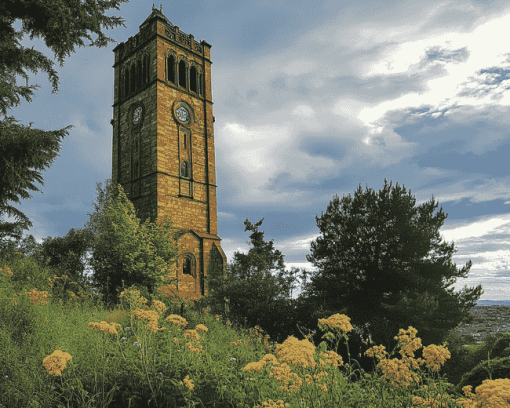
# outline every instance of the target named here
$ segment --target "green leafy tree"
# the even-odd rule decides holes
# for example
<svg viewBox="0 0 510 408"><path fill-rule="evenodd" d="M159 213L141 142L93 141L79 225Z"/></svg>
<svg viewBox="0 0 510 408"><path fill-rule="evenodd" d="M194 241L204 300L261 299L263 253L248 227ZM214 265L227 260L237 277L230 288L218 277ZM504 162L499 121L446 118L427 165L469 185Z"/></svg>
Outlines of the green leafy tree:
<svg viewBox="0 0 510 408"><path fill-rule="evenodd" d="M4 251L9 248L6 237L12 237L17 241L21 240L23 230L33 226L29 219L20 211L6 202L10 200L19 203L19 195L23 198L32 198L25 189L41 191L31 183L35 180L44 185L42 177L39 172L29 169L34 168L42 170L51 163L60 150L59 140L69 133L64 130L55 132L32 129L22 125L14 125L10 118L0 124L0 214L6 213L17 218L17 222L11 223L0 220L0 245Z"/></svg>
<svg viewBox="0 0 510 408"><path fill-rule="evenodd" d="M297 329L294 323L294 302L291 298L294 287L295 276L300 270L293 267L290 273L285 270L282 253L273 247L273 240L265 242L263 238L265 233L257 230L262 225L263 219L253 225L246 219L244 223L246 231L254 231L250 236L252 246L246 255L236 251L233 261L224 268L224 276L211 275L205 277L209 291L210 302L215 304L214 313L222 313L224 309L224 300L228 298L228 317L244 328L251 328L257 325L269 335L273 341L283 342L289 335L296 334ZM271 271L278 271L277 276L272 275ZM305 277L307 272L303 271Z"/></svg>
<svg viewBox="0 0 510 408"><path fill-rule="evenodd" d="M137 217L134 207L125 194L120 184L116 188L108 178L104 191L98 184L98 204L94 203L96 211L92 214L88 214L91 220L84 225L87 233L94 237L91 244L91 255L90 264L94 270L92 279L104 302L110 307L119 303L120 288L136 285L140 289L144 288L142 293L150 298L154 297L158 287L176 283L175 279L169 279L168 276L180 253L182 246L176 243L183 230L173 230L171 221L166 217L164 221L156 224L151 223L148 217L143 224Z"/></svg>
<svg viewBox="0 0 510 408"><path fill-rule="evenodd" d="M8 250L0 253L0 257L6 265L19 258L15 252L20 252L27 258L31 258L42 268L46 268L47 277L55 275L63 279L58 280L55 285L53 296L65 303L69 297L68 289L77 290L76 286L70 286L70 282L76 282L85 293L99 293L104 304L111 307L118 303L118 296L123 280L126 287L134 285L148 298L157 297L156 287L170 283L161 280L161 276L168 273L168 267L174 260L180 244L173 247L169 239L171 228L171 222L161 223L167 227L159 227L146 220L145 224L140 225L140 220L136 217L132 203L127 198L119 185L116 189L111 183L111 179L107 179L105 189L101 189L101 182L97 185L98 196L94 214L88 214L91 220L86 223L83 229L71 229L65 237L45 238L41 244L37 243L32 235L24 239L17 246L14 241L8 241ZM85 276L85 254L91 252L92 277ZM175 240L179 232L176 232L170 237ZM159 271L156 275L149 276L153 270Z"/></svg>
<svg viewBox="0 0 510 408"><path fill-rule="evenodd" d="M25 256L35 256L35 255L40 244L37 243L32 235L27 236L20 241L10 240L5 240L4 244L0 250L0 259L6 259L17 252L21 253Z"/></svg>
<svg viewBox="0 0 510 408"><path fill-rule="evenodd" d="M35 179L44 186L43 178L38 171L50 167L61 148L60 142L67 135L71 125L57 131L46 131L22 125L12 116L7 117L7 110L19 105L21 96L30 103L36 85L29 86L26 69L36 73L40 70L47 72L53 88L52 93L58 92L58 74L53 68L54 62L48 59L39 51L21 46L19 42L25 34L30 34L30 39L42 37L48 48L52 50L62 67L65 57L75 51L75 46L84 46L83 36L91 41L90 46L103 47L114 40L103 35L101 27L113 28L119 25L125 26L124 20L118 17L107 17L104 12L113 7L119 11L119 4L128 0L113 0L109 1L89 0L83 2L79 0L62 1L58 0L1 0L0 5L0 113L4 118L0 123L0 215L5 213L16 218L16 223L0 221L0 249L13 249L6 241L6 237L13 237L18 243L21 239L23 230L33 226L28 217L20 211L7 203L9 200L19 203L19 195L23 198L31 198L26 189L41 191L32 184ZM26 79L26 86L16 86L16 74ZM13 24L19 18L22 23L22 29L18 31L14 29ZM98 36L95 41L89 36L88 31Z"/></svg>
<svg viewBox="0 0 510 408"><path fill-rule="evenodd" d="M85 274L86 264L85 259L86 253L89 249L91 240L94 238L84 230L71 228L66 236L53 238L49 237L45 238L34 256L38 256L39 263L43 265L46 263L48 266L56 268L60 272L59 277L66 273L73 280L79 283L81 286L86 287L91 283Z"/></svg>
<svg viewBox="0 0 510 408"><path fill-rule="evenodd" d="M367 339L369 334L376 345L385 345L387 351L391 351L398 343L394 338L400 330L411 326L418 330L417 336L421 338L423 347L432 344L440 344L457 325L469 319L469 309L473 307L483 292L481 285L455 293L447 287L455 283L457 277L466 277L471 265L471 260L459 271L450 258L454 250L454 244L441 243L438 230L447 216L441 211L432 217L433 210L439 205L432 200L415 208L415 199L403 188L388 186L385 178L385 187L377 193L371 189L364 193L360 185L354 196L343 197L342 202L336 196L321 217L316 217L316 222L323 235L311 244L311 255L307 255L307 260L315 265L318 270L302 294L307 303L315 305L320 313L327 316L340 312L351 318L351 324L361 330L361 338ZM311 328L312 320L306 326ZM421 350L415 354L420 357Z"/></svg>
<svg viewBox="0 0 510 408"><path fill-rule="evenodd" d="M86 231L72 228L65 237L44 238L42 243L38 244L32 235L25 238L18 245L13 241L9 241L8 249L3 252L0 257L6 265L10 265L13 259L18 257L11 254L21 254L26 259L32 259L42 269L49 269L48 273L49 277L56 276L61 279L54 281L53 295L65 304L69 298L69 290L75 293L79 289L87 293L92 293L91 281L85 274L86 265L85 260L86 253L89 249L92 237ZM76 282L78 286L76 286L70 282Z"/></svg>

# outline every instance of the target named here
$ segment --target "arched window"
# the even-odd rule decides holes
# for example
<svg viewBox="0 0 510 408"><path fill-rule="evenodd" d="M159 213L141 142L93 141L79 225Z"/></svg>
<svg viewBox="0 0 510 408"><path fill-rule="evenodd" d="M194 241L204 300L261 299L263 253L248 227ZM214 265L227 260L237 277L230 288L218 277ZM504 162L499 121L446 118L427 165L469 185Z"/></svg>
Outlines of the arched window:
<svg viewBox="0 0 510 408"><path fill-rule="evenodd" d="M144 55L143 57L142 64L142 85L145 85L147 82L147 65L145 60L148 58Z"/></svg>
<svg viewBox="0 0 510 408"><path fill-rule="evenodd" d="M186 69L184 61L181 60L179 63L179 86L181 86L184 88L186 88Z"/></svg>
<svg viewBox="0 0 510 408"><path fill-rule="evenodd" d="M128 96L130 92L129 87L129 68L125 70L125 82L124 93L124 97L126 97Z"/></svg>
<svg viewBox="0 0 510 408"><path fill-rule="evenodd" d="M181 177L188 177L187 164L187 163L185 160L181 165Z"/></svg>
<svg viewBox="0 0 510 408"><path fill-rule="evenodd" d="M167 61L167 65L168 69L167 77L169 81L175 84L176 81L175 76L175 57L172 55L170 55Z"/></svg>
<svg viewBox="0 0 510 408"><path fill-rule="evenodd" d="M147 76L146 81L148 84L151 78L151 59L150 55L147 55L147 60L146 58L147 66Z"/></svg>
<svg viewBox="0 0 510 408"><path fill-rule="evenodd" d="M187 274L191 276L193 276L194 275L193 270L194 266L193 257L190 255L188 255L185 259L183 265L183 274Z"/></svg>
<svg viewBox="0 0 510 408"><path fill-rule="evenodd" d="M133 64L131 65L130 78L130 92L133 92L135 89L135 83L136 75L135 64Z"/></svg>
<svg viewBox="0 0 510 408"><path fill-rule="evenodd" d="M137 80L137 88L140 88L142 85L142 64L141 60L138 60L138 70L137 75L138 73Z"/></svg>
<svg viewBox="0 0 510 408"><path fill-rule="evenodd" d="M196 77L197 75L196 69L193 65L190 70L190 90L196 93L197 93L197 79Z"/></svg>

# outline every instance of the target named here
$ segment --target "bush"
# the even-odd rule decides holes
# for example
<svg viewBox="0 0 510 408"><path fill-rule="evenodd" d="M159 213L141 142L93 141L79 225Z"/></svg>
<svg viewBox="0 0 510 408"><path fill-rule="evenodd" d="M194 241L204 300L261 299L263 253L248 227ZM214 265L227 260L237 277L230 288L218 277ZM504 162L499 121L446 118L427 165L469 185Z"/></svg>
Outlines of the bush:
<svg viewBox="0 0 510 408"><path fill-rule="evenodd" d="M510 360L509 356L504 358L496 359L488 361L483 361L470 371L463 376L461 382L454 389L461 394L463 386L471 385L474 390L483 383L484 380L493 380L510 378Z"/></svg>

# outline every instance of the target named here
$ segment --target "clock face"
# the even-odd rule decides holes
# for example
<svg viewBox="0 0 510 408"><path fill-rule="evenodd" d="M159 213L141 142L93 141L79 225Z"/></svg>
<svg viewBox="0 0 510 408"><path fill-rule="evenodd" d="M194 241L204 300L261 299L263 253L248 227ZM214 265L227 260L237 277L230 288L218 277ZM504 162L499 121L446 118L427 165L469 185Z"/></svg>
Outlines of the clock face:
<svg viewBox="0 0 510 408"><path fill-rule="evenodd" d="M189 114L188 110L185 107L181 106L176 110L176 114L179 120L186 123L188 122Z"/></svg>
<svg viewBox="0 0 510 408"><path fill-rule="evenodd" d="M136 124L140 122L142 114L142 109L141 107L137 107L134 112L133 115L133 123Z"/></svg>

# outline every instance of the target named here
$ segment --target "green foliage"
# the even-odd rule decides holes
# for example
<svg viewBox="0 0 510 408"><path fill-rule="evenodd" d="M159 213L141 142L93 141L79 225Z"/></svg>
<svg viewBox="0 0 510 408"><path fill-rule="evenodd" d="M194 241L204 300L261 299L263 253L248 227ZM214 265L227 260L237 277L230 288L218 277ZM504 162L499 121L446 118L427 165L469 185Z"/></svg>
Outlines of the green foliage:
<svg viewBox="0 0 510 408"><path fill-rule="evenodd" d="M450 353L450 358L446 360L446 361L440 370L440 375L445 375L449 383L456 385L460 382L464 374L472 369L477 364L472 364L470 361L470 352L468 348L464 347L464 342L453 330L446 336L445 340L448 344L447 348Z"/></svg>
<svg viewBox="0 0 510 408"><path fill-rule="evenodd" d="M26 69L36 73L40 70L47 72L53 87L52 93L58 92L58 74L53 68L54 63L39 51L21 46L20 41L24 34L30 34L30 39L42 37L47 47L53 50L62 67L65 57L75 50L75 45L84 46L81 36L87 38L92 42L88 45L102 47L113 41L102 33L102 27L113 27L124 24L124 20L118 17L107 17L104 12L114 6L118 11L119 4L128 0L99 1L93 0L84 3L79 1L63 2L56 0L46 0L42 2L37 0L2 0L0 6L0 113L6 118L0 122L0 203L0 215L5 213L18 219L13 224L0 220L0 249L4 249L7 245L5 237L14 237L17 242L21 240L23 230L33 226L28 217L16 208L6 203L10 200L19 203L19 195L23 198L31 198L27 190L40 191L33 183L34 179L44 185L43 179L39 171L51 166L61 147L60 142L67 135L71 125L56 131L47 131L31 128L32 122L29 126L19 125L14 117L7 117L7 110L20 104L20 96L30 102L34 90L39 86L28 86L28 77ZM25 78L27 86L16 86L16 74ZM22 23L22 29L18 31L14 29L13 24L18 18ZM89 32L99 35L95 42L90 38Z"/></svg>
<svg viewBox="0 0 510 408"><path fill-rule="evenodd" d="M469 309L474 306L482 291L481 285L453 294L453 289L445 289L456 281L456 277L467 275L471 262L459 271L451 260L454 244L441 243L438 230L447 216L442 213L442 208L436 216L431 216L438 204L432 200L415 208L415 198L403 187L388 185L385 178L385 187L377 193L370 188L364 193L360 185L354 196L343 197L341 201L336 196L321 217L316 217L317 224L323 235L311 243L311 254L306 258L319 269L306 287L303 296L322 308L322 312L347 314L351 319L351 324L361 329L364 338L370 333L375 344L384 344L387 350L392 350L398 343L394 338L399 329L411 326L417 329L423 345L442 344L450 330L469 317Z"/></svg>
<svg viewBox="0 0 510 408"><path fill-rule="evenodd" d="M118 17L107 17L104 12L114 6L118 11L119 4L128 0L73 2L26 0L5 0L0 3L0 112L4 117L8 110L20 104L20 96L31 102L31 97L38 86L28 86L27 69L35 73L39 70L47 72L53 87L52 93L58 92L58 74L53 68L54 63L39 51L21 46L20 42L24 34L30 34L30 39L40 37L55 54L62 67L65 57L75 50L75 46L84 46L81 36L91 40L90 46L102 47L113 41L102 33L102 27L112 28L118 25L124 25L124 20ZM26 257L30 251L32 258L42 267L48 262L59 278L65 272L82 286L86 286L81 259L84 247L82 234L71 230L65 238L48 238L40 248L31 235L21 243L21 248L15 248L20 243L23 230L33 226L28 217L16 208L7 204L9 200L20 203L19 198L31 198L27 190L40 191L32 182L36 181L44 185L44 181L39 171L51 166L61 148L61 140L69 134L71 126L55 131L45 131L18 124L18 120L11 116L0 121L0 202L0 215L5 214L16 217L16 222L10 223L0 220L0 259L10 259L16 256L15 252L21 251ZM16 86L16 75L21 75L27 81L27 86ZM22 23L22 29L18 32L12 25L19 19ZM99 37L94 41L90 36L89 31ZM62 295L67 292L64 287ZM8 240L11 236L15 241Z"/></svg>
<svg viewBox="0 0 510 408"><path fill-rule="evenodd" d="M510 356L498 359L492 359L489 361L482 361L474 368L470 371L464 374L460 383L455 387L455 391L461 393L463 387L470 385L474 388L470 392L474 392L477 387L482 384L484 380L493 379L491 380L502 379L506 379L510 378Z"/></svg>
<svg viewBox="0 0 510 408"><path fill-rule="evenodd" d="M486 351L490 352L493 358L510 357L510 333L499 333L495 336L491 335L486 340L483 349L484 353Z"/></svg>
<svg viewBox="0 0 510 408"><path fill-rule="evenodd" d="M17 269L20 271L13 275L11 280L14 284L11 288L23 296L26 292L31 290L35 287L39 290L48 291L50 295L49 301L56 304L65 305L71 299L72 293L76 296L88 295L92 294L92 288L86 280L81 281L74 272L69 272L62 266L53 262L57 258L52 258L51 254L47 259L40 254L44 252L43 245L47 244L51 238L47 239L44 244L40 245L36 243L32 234L21 242L19 247L17 248L14 241L9 241L10 250L2 252L0 256L0 267L9 266L11 270ZM38 248L31 253L28 253L27 244L33 241Z"/></svg>
<svg viewBox="0 0 510 408"><path fill-rule="evenodd" d="M251 343L245 334L233 330L210 316L186 316L187 325L181 329L192 329L202 323L208 328L208 332L200 332L200 343L205 353L192 353L182 346L191 340L173 329L155 334L145 331L135 320L133 326L130 320L120 317L112 321L134 327L133 331L124 331L119 336L96 332L86 328L89 322L111 321L112 313L106 313L103 309L91 310L70 306L64 311L54 306L40 307L29 305L33 310L21 307L23 314L10 314L16 310L9 310L7 317L10 325L14 319L24 318L26 323L32 322L32 330L21 337L21 342L12 343L4 330L0 330L0 337L7 351L0 356L0 403L10 407L28 406L31 400L34 404L56 406L128 406L129 400L141 407L142 402L151 399L160 406L186 406L200 400L206 406L265 406L259 402L274 398L298 406L300 397L310 402L321 398L321 406L369 406L386 407L390 401L397 406L411 406L398 393L392 394L381 385L385 382L379 378L358 384L349 384L340 376L336 378L341 384L336 387L327 379L328 392L322 392L318 387L305 385L305 380L299 393L283 392L275 378L269 378L269 370L247 372L242 370L248 363L259 361L267 352L259 343ZM71 354L72 358L64 369L60 379L49 374L41 363L57 346ZM305 374L314 374L316 370L295 368L293 371L303 378ZM181 382L187 375L195 387L189 390ZM375 402L376 394L385 396L385 401L368 404L368 398ZM314 353L329 349L323 343ZM113 397L113 405L108 405L109 397ZM240 339L240 346L232 345ZM339 399L341 390L345 399ZM178 338L178 344L173 343L174 338ZM287 352L288 356L300 354Z"/></svg>
<svg viewBox="0 0 510 408"><path fill-rule="evenodd" d="M18 221L14 223L0 221L0 249L4 249L7 245L4 241L6 237L13 236L17 241L21 240L23 230L33 226L29 219L20 210L6 203L10 200L19 203L19 195L24 199L33 197L26 190L40 191L33 183L34 179L44 185L43 178L38 170L42 170L51 165L61 148L60 141L64 137L68 135L69 126L58 131L45 131L15 124L16 120L12 117L0 122L0 164L0 214L6 213L10 216L14 216Z"/></svg>
<svg viewBox="0 0 510 408"><path fill-rule="evenodd" d="M184 313L190 329L204 323L208 332L200 332L200 344L206 353L201 356L189 352L182 346L191 340L180 333L166 331L145 335L142 327L124 316L123 312L105 313L103 306L95 311L85 306L69 304L65 309L54 303L44 306L32 305L25 296L15 307L7 301L1 304L5 319L0 327L0 338L6 346L6 351L0 358L0 402L7 406L27 406L27 397L39 404L54 405L109 406L106 400L114 398L116 406L128 406L128 400L139 402L151 399L162 404L171 402L176 406L185 406L187 402L201 400L206 406L254 406L275 396L292 404L298 404L294 393L283 393L274 378L269 378L269 371L249 372L242 371L248 363L258 361L269 351L257 343L251 343L242 330L231 330L210 316ZM340 386L328 382L328 394L304 385L300 397L313 400L319 396L326 406L370 406L367 400L376 401L375 395L384 395L385 400L374 406L384 406L389 401L408 406L400 393L391 394L383 385L384 381L375 376L369 382L360 376L358 384L352 384L344 380L344 371L350 380L352 367L343 367L339 377ZM41 361L58 347L73 356L64 371L62 381L49 375L41 365ZM96 333L87 328L89 321L100 322L105 320L135 327L130 331L123 331L119 336ZM35 268L39 267L35 261L19 256L19 262L13 265L14 276L45 276L41 270L38 274ZM491 360L490 366L481 364L481 369L494 369L493 379L509 368ZM196 386L191 391L178 383L188 375ZM506 350L508 343L493 344L493 350ZM465 382L484 379L477 370L472 378L468 378ZM296 367L295 372L302 377L314 371L301 370ZM7 285L4 294L7 300L12 294ZM302 309L306 304L305 299L295 304ZM330 349L323 344L315 351ZM345 400L338 399L342 389ZM23 272L26 266L31 273ZM168 317L168 309L162 317ZM287 355L298 355L289 351ZM177 344L170 340L179 339ZM95 402L92 396L99 396ZM368 391L362 394L361 389Z"/></svg>
<svg viewBox="0 0 510 408"><path fill-rule="evenodd" d="M101 295L104 302L112 306L119 303L120 288L135 285L148 289L146 293L149 299L155 294L156 286L167 285L176 281L167 278L171 265L175 263L181 248L176 243L181 230L172 232L171 221L167 218L162 222L155 224L151 223L148 217L143 224L136 216L133 204L128 200L120 184L116 187L111 184L111 179L108 179L104 190L98 184L98 204L94 204L96 211L90 215L90 221L86 223L85 230L89 236L94 237L91 241L91 257L90 264L94 271L93 280L95 286Z"/></svg>
<svg viewBox="0 0 510 408"><path fill-rule="evenodd" d="M18 270L18 272L14 273L10 280L12 284L10 288L23 297L25 296L25 292L32 290L34 288L38 288L38 290L47 290L53 285L50 281L52 272L50 268L40 268L38 264L31 259L25 258L21 255L16 254L10 257L2 259L1 264L2 267L9 266L11 271ZM0 273L5 273L6 269Z"/></svg>
<svg viewBox="0 0 510 408"><path fill-rule="evenodd" d="M20 252L26 257L30 256L35 259L39 246L35 239L32 235L27 236L20 241L7 240L4 245L0 250L0 258L6 258L14 256L16 252Z"/></svg>
<svg viewBox="0 0 510 408"><path fill-rule="evenodd" d="M16 87L15 75L23 75L28 85L28 78L25 68L37 73L39 69L48 72L53 88L53 93L58 92L58 76L53 67L54 63L46 57L39 51L21 46L19 42L25 34L30 34L30 41L34 38L42 38L48 48L52 50L62 67L64 63L64 58L74 52L76 44L81 47L85 45L81 37L85 37L91 41L90 46L104 47L110 42L115 42L112 38L106 37L102 31L102 27L113 28L119 25L125 26L123 18L106 16L105 12L111 8L119 9L119 4L129 0L114 0L106 1L90 0L84 3L78 0L64 2L57 0L47 0L43 2L36 0L3 0L0 4L0 67L2 71L0 87L5 94L5 98L0 98L0 110L5 117L7 108L19 104L19 94L31 103L30 97L33 93L34 86ZM19 18L22 22L22 30L18 31L14 30L13 23ZM99 36L94 42L88 31Z"/></svg>
<svg viewBox="0 0 510 408"><path fill-rule="evenodd" d="M510 357L510 333L496 333L498 334L488 336L483 344L476 346L462 348L461 356L457 356L452 353L452 364L447 363L444 367L444 372L446 373L450 383L458 385L463 380L467 378L463 385L474 385L476 381L483 377L482 373L484 369L489 379L491 368L499 366L494 363L498 359ZM482 364L491 358L490 365ZM510 378L509 376L501 378Z"/></svg>
<svg viewBox="0 0 510 408"><path fill-rule="evenodd" d="M8 334L11 342L16 344L19 346L25 343L26 339L35 332L34 313L29 299L23 296L18 299L17 307L12 307L11 300L10 298L6 298L0 299L0 303L2 312L0 315L0 331Z"/></svg>
<svg viewBox="0 0 510 408"><path fill-rule="evenodd" d="M54 298L65 303L69 300L71 291L75 294L79 291L90 294L94 291L100 295L101 300L111 308L118 303L121 288L137 285L145 297L150 300L157 295L155 288L176 281L167 278L170 266L175 263L181 246L175 243L182 231L173 229L168 218L157 224L150 223L148 218L143 224L136 216L133 205L127 198L120 185L114 187L111 183L111 179L107 179L104 190L98 185L98 203L94 203L95 211L83 229L71 229L65 237L45 238L42 244L38 244L32 236L25 238L17 247L15 242L9 240L0 253L0 257L7 265L18 259L17 252L46 271L45 278L56 276L53 292ZM90 265L93 269L92 279L85 276L85 255L89 250L91 254ZM26 276L19 276L15 278L25 282ZM36 277L35 271L26 271Z"/></svg>
<svg viewBox="0 0 510 408"><path fill-rule="evenodd" d="M273 240L266 243L263 238L265 232L259 232L257 228L262 225L263 219L253 225L246 219L244 223L246 231L254 231L250 236L252 246L246 255L236 251L233 261L224 268L224 277L213 272L210 276L205 277L210 293L210 303L213 307L213 313L224 313L224 299L228 299L228 317L242 327L251 327L260 326L273 340L282 341L286 339L288 335L297 332L294 321L295 315L294 308L295 302L290 299L294 288L295 276L299 270L294 268L290 273L285 270L282 253L273 247ZM278 274L274 277L271 272L276 270ZM302 271L305 276L307 271Z"/></svg>
<svg viewBox="0 0 510 408"><path fill-rule="evenodd" d="M38 244L32 235L23 239L19 244L19 248L15 248L14 241L9 241L9 246L12 247L2 253L5 258L8 253L20 252L25 257L34 261L42 268L49 268L53 273L51 276L55 275L61 279L56 282L57 286L61 285L62 292L60 298L65 303L69 298L67 291L68 288L75 292L77 287L89 293L91 292L91 283L85 274L85 255L89 248L90 242L92 237L85 230L76 230L72 228L65 237L44 238L42 244ZM67 283L76 282L78 286L73 288Z"/></svg>

